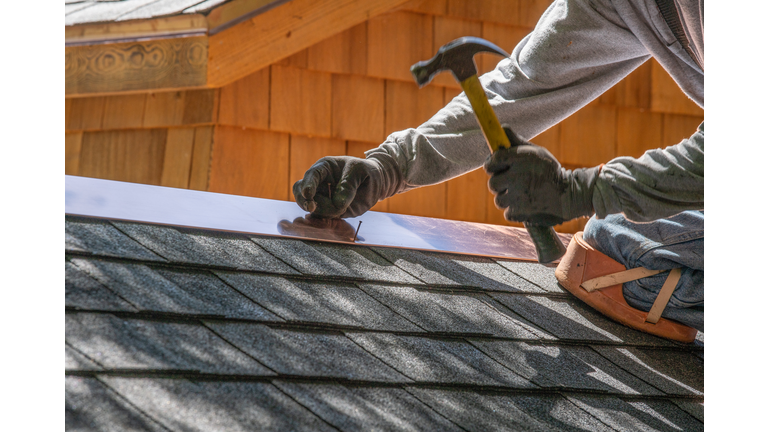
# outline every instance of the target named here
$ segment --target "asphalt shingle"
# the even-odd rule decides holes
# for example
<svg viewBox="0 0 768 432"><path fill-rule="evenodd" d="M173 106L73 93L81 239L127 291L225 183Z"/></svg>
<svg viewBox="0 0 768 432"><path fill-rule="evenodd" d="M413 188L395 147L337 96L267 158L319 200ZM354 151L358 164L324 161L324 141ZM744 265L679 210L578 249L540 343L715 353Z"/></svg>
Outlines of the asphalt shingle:
<svg viewBox="0 0 768 432"><path fill-rule="evenodd" d="M165 260L131 239L106 222L67 217L65 221L65 250L71 252L83 252L95 255L115 257L139 260L164 262Z"/></svg>
<svg viewBox="0 0 768 432"><path fill-rule="evenodd" d="M65 370L67 377L67 430L394 430L701 430L703 426L703 334L692 346L670 342L621 326L558 290L550 268L534 264L440 253L388 249L212 232L67 217Z"/></svg>
<svg viewBox="0 0 768 432"><path fill-rule="evenodd" d="M676 395L691 395L704 396L704 361L688 352L664 350L665 351L643 349L630 347L619 347L595 346L593 349L614 363L666 393Z"/></svg>
<svg viewBox="0 0 768 432"><path fill-rule="evenodd" d="M695 418L703 423L704 421L704 406L703 402L699 402L683 400L673 400L673 403L686 412Z"/></svg>
<svg viewBox="0 0 768 432"><path fill-rule="evenodd" d="M145 379L105 377L104 382L140 409L164 425L167 430L180 431L222 431L235 432L304 430L309 431L333 431L333 428L270 384L254 382L197 382L175 379Z"/></svg>
<svg viewBox="0 0 768 432"><path fill-rule="evenodd" d="M546 291L517 276L492 260L487 258L428 252L404 249L374 247L374 250L401 268L428 284L445 285L458 285L475 287L490 290L517 292L541 293Z"/></svg>
<svg viewBox="0 0 768 432"><path fill-rule="evenodd" d="M580 408L616 430L625 431L704 431L703 423L692 417L671 402L663 400L639 402L626 401L613 397L597 397L581 395L571 395L567 398Z"/></svg>
<svg viewBox="0 0 768 432"><path fill-rule="evenodd" d="M346 386L303 383L292 383L276 381L274 384L297 401L323 419L340 430L393 431L458 431L462 430L411 395L403 389L395 388L346 387Z"/></svg>
<svg viewBox="0 0 768 432"><path fill-rule="evenodd" d="M420 284L421 282L368 248L361 246L342 246L328 243L310 242L305 242L298 240L261 237L251 237L252 240L271 253L305 274L313 275L346 277L371 281L381 281L411 284Z"/></svg>
<svg viewBox="0 0 768 432"><path fill-rule="evenodd" d="M69 346L65 345L65 370L104 370L100 366L83 355L76 350Z"/></svg>
<svg viewBox="0 0 768 432"><path fill-rule="evenodd" d="M154 269L145 265L108 262L99 260L75 258L70 261L79 268L136 306L139 310L208 316L221 316L276 321L282 320L236 292L209 273L194 271L189 272L164 269Z"/></svg>
<svg viewBox="0 0 768 432"><path fill-rule="evenodd" d="M122 311L135 312L137 309L103 285L79 269L70 262L65 262L65 305L72 308L88 310L117 311Z"/></svg>
<svg viewBox="0 0 768 432"><path fill-rule="evenodd" d="M556 299L539 296L513 295L502 293L492 293L491 296L526 320L561 339L571 339L588 341L642 344L653 346L673 346L673 343L657 337L628 328L612 321L585 305L578 299Z"/></svg>
<svg viewBox="0 0 768 432"><path fill-rule="evenodd" d="M93 6L76 11L66 15L65 25L71 25L83 23L104 22L116 21L122 15L130 12L144 5L157 1L159 0L125 0L121 1L113 1L109 2L105 1L96 2Z"/></svg>
<svg viewBox="0 0 768 432"><path fill-rule="evenodd" d="M175 370L210 373L231 373L264 376L275 374L222 340L202 325L157 322L131 319L121 319L108 314L75 313L66 315L65 338L67 343L103 366L110 369Z"/></svg>
<svg viewBox="0 0 768 432"><path fill-rule="evenodd" d="M425 329L432 332L461 332L527 339L539 339L545 336L542 333L516 319L509 313L502 313L490 305L475 297L437 292L428 292L404 286L392 287L367 284L359 285L369 294L401 315Z"/></svg>
<svg viewBox="0 0 768 432"><path fill-rule="evenodd" d="M468 431L486 432L487 431L583 431L608 432L612 430L593 417L588 415L562 397L554 395L533 396L486 394L469 391L442 390L409 388L408 391L441 414Z"/></svg>
<svg viewBox="0 0 768 432"><path fill-rule="evenodd" d="M542 387L562 387L574 389L630 394L660 395L661 392L618 367L587 347L569 346L536 345L523 342L476 340L471 340L474 346L503 365Z"/></svg>
<svg viewBox="0 0 768 432"><path fill-rule="evenodd" d="M495 262L516 275L532 283L541 288L545 291L555 293L564 293L568 292L561 287L554 275L555 267L548 265L544 265L536 263L517 261L499 259L495 259Z"/></svg>
<svg viewBox="0 0 768 432"><path fill-rule="evenodd" d="M378 358L415 381L498 386L508 386L520 388L533 388L537 386L496 362L466 342L452 340L448 341L407 336L399 336L382 333L358 333L348 332L347 336Z"/></svg>
<svg viewBox="0 0 768 432"><path fill-rule="evenodd" d="M157 273L177 286L187 293L190 299L189 309L194 308L207 315L216 315L231 318L266 321L281 321L283 320L252 301L252 300L231 288L211 273L207 272L161 269L155 269Z"/></svg>
<svg viewBox="0 0 768 432"><path fill-rule="evenodd" d="M77 377L70 376L65 378L65 430L70 431L108 431L112 430L135 431L168 432L152 419L133 407L112 391L107 388L95 378Z"/></svg>
<svg viewBox="0 0 768 432"><path fill-rule="evenodd" d="M232 233L211 233L194 230L183 230L170 227L131 223L113 222L116 227L149 249L172 262L213 266L242 270L259 271L282 274L299 274L296 271L277 259L249 240L246 236Z"/></svg>
<svg viewBox="0 0 768 432"><path fill-rule="evenodd" d="M200 3L204 0L161 0L148 4L130 12L120 16L118 20L143 19L148 19L156 17L179 14L182 10Z"/></svg>
<svg viewBox="0 0 768 432"><path fill-rule="evenodd" d="M340 378L355 380L390 382L408 382L408 379L361 348L341 334L327 334L277 329L272 329L263 325L239 323L207 323L209 327L233 345L255 358L280 374Z"/></svg>
<svg viewBox="0 0 768 432"><path fill-rule="evenodd" d="M423 330L392 311L355 286L341 283L311 282L296 281L278 277L224 271L215 273L222 279L248 297L286 320L293 321L323 323L361 327L378 330L423 332Z"/></svg>

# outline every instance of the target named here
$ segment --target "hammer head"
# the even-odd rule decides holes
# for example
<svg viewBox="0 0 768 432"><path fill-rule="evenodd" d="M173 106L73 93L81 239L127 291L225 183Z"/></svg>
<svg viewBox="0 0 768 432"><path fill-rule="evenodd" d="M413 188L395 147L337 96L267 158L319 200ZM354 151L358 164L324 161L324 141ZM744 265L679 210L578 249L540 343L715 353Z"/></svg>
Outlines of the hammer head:
<svg viewBox="0 0 768 432"><path fill-rule="evenodd" d="M417 84L422 87L430 82L434 76L444 70L450 70L459 82L478 73L474 61L474 55L481 52L495 53L506 57L510 56L496 45L483 39L475 37L461 37L441 47L432 59L416 63L411 67L411 71Z"/></svg>

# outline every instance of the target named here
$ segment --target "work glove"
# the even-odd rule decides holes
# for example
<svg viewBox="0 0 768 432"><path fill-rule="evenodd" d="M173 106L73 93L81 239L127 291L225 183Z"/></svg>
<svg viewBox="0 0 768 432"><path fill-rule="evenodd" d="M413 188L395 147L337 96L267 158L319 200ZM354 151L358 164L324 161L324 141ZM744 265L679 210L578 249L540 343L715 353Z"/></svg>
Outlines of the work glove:
<svg viewBox="0 0 768 432"><path fill-rule="evenodd" d="M496 208L503 209L506 220L518 222L527 222L535 225L554 226L575 218L594 214L592 198L597 178L602 165L592 168L570 170L563 168L554 156L545 148L528 142L506 126L504 129L512 145L510 148L501 148L488 157L484 165L485 171L491 176L488 183L489 188L495 196Z"/></svg>
<svg viewBox="0 0 768 432"><path fill-rule="evenodd" d="M364 159L347 156L323 157L307 170L303 179L296 182L293 186L293 194L298 205L316 217L327 218L349 218L358 216L366 212L379 201L395 194L401 182L402 176L389 155L376 154Z"/></svg>

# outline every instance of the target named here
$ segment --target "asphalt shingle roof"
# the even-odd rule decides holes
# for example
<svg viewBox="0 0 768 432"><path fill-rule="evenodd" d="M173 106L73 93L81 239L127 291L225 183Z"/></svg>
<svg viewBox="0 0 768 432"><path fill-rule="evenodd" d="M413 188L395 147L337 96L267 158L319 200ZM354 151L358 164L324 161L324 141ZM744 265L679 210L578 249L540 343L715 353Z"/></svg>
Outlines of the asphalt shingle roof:
<svg viewBox="0 0 768 432"><path fill-rule="evenodd" d="M684 344L663 340L613 323L561 289L553 278L553 268L525 262L437 253L223 233L67 216L65 251L66 344L65 349L66 425L68 430L464 430L619 431L642 430L703 430L703 342Z"/></svg>

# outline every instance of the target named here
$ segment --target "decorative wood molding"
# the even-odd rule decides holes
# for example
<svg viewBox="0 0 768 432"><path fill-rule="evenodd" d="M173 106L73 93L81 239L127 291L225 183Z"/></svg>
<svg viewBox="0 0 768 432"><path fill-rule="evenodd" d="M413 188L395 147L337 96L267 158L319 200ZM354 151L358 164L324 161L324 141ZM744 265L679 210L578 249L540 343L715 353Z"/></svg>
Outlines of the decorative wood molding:
<svg viewBox="0 0 768 432"><path fill-rule="evenodd" d="M154 40L150 41L67 47L65 51L65 95L112 93L131 91L204 87L206 83L208 52L208 37L202 36Z"/></svg>
<svg viewBox="0 0 768 432"><path fill-rule="evenodd" d="M66 77L65 92L67 96L110 94L154 90L176 90L206 87L221 87L294 54L327 38L407 2L406 0L235 0L211 11L207 17L197 14L116 23L79 25L66 27Z"/></svg>

